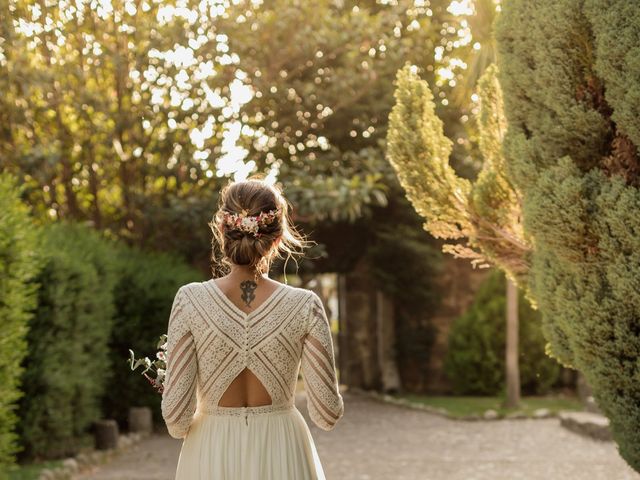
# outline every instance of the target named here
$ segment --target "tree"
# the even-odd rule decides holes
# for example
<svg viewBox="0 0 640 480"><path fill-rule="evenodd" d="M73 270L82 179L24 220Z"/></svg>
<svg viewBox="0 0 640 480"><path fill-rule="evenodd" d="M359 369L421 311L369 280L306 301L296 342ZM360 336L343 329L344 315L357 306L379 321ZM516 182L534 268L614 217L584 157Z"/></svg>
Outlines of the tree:
<svg viewBox="0 0 640 480"><path fill-rule="evenodd" d="M420 220L404 199L393 171L383 157L388 114L394 102L392 81L398 68L409 59L430 79L438 70L435 48L452 49L461 24L446 11L449 0L382 2L327 1L307 2L284 0L223 2L186 0L178 2L122 0L92 9L88 2L39 4L29 1L10 0L11 18L0 25L5 57L0 59L0 83L7 94L2 100L8 128L0 132L0 161L3 167L23 174L29 199L41 216L78 219L148 249L175 251L206 269L210 237L206 223L217 204L216 194L226 179L256 170L278 179L294 206L294 221L319 238L318 231L334 232L330 265L314 262L313 268L352 266L335 260L363 256L372 245L387 258L400 251L404 258L413 258L415 271L432 273L433 247L425 231L394 241L396 219ZM416 332L427 338L428 313L418 320L416 313L425 307L404 302L395 290L396 316L399 335L426 351ZM453 120L448 125L460 130L460 110L440 104L439 112ZM443 100L451 88L447 83L433 90ZM353 250L344 239L346 228L353 234ZM395 272L393 289L403 282L402 272ZM414 289L428 290L426 274ZM48 96L53 84L59 97Z"/></svg>
<svg viewBox="0 0 640 480"><path fill-rule="evenodd" d="M377 2L337 2L330 0L311 2L292 2L288 0L273 0L265 3L241 1L218 19L215 27L227 37L230 50L238 54L239 62L225 67L226 72L244 71L244 82L256 94L242 108L243 122L250 127L240 141L247 152L247 160L265 168L276 166L301 219L354 219L363 215L369 206L385 206L389 183L396 179L384 158L384 142L388 114L393 104L392 77L405 60L410 60L432 76L435 69L434 50L440 44L451 40L453 33L439 34L448 16L444 8L448 2L439 0L424 6L416 6L412 0L384 4Z"/></svg>
<svg viewBox="0 0 640 480"><path fill-rule="evenodd" d="M523 194L523 224L535 243L529 276L531 294L543 314L543 327L550 344L549 352L563 364L583 372L599 406L608 417L621 455L633 468L640 472L640 362L640 289L637 282L640 277L640 218L637 214L640 204L640 161L637 148L640 141L640 65L636 60L640 54L637 38L640 34L640 13L633 2L594 0L543 0L535 3L522 0L506 1L497 25L498 59L508 127L504 142L506 163L512 181Z"/></svg>
<svg viewBox="0 0 640 480"><path fill-rule="evenodd" d="M455 25L446 12L447 0L434 1L428 6L416 6L412 0L391 4L322 1L310 3L277 0L266 2L166 2L155 0L140 3L125 0L94 8L87 1L75 4L4 0L10 15L0 19L0 38L4 39L0 61L0 85L5 93L0 101L0 165L23 176L28 199L40 216L81 220L142 246L190 253L209 241L204 224L216 206L216 193L229 177L255 170L275 173L293 202L298 221L353 219L365 215L370 207L387 204L388 184L396 179L384 160L383 142L387 116L393 102L392 78L403 61L409 58L431 76L435 70L434 47L450 44L457 34L442 27Z"/></svg>
<svg viewBox="0 0 640 480"><path fill-rule="evenodd" d="M520 378L518 356L518 332L519 328L518 307L518 288L510 279L506 279L506 346L505 350L506 392L505 406L511 408L518 406L520 401Z"/></svg>
<svg viewBox="0 0 640 480"><path fill-rule="evenodd" d="M448 337L448 346L444 362L444 368L454 393L460 395L504 395L508 386L506 362L507 341L508 333L505 328L505 311L509 302L505 285L507 279L502 271L494 268L488 272L485 280L480 284L468 309L453 322ZM513 290L517 293L518 343L519 375L523 393L530 395L546 394L559 383L561 368L557 361L549 357L545 352L546 341L542 333L540 317L540 312L533 309L525 299L523 290Z"/></svg>
<svg viewBox="0 0 640 480"><path fill-rule="evenodd" d="M387 142L387 156L416 211L426 220L424 228L436 237L452 241L444 245L443 250L459 257L470 258L475 265L485 266L491 263L498 265L519 283L526 282L530 247L522 231L519 195L505 174L501 145L506 125L502 110L502 97L496 77L497 69L490 67L480 82L480 113L478 117L483 167L476 180L472 182L457 175L449 161L452 142L444 135L442 122L435 112L432 93L426 81L420 79L412 66L406 65L397 73L395 98L396 102L390 115Z"/></svg>
<svg viewBox="0 0 640 480"><path fill-rule="evenodd" d="M519 196L504 172L504 159L501 152L502 140L506 126L503 113L501 92L496 77L497 69L492 65L483 76L479 84L480 110L478 121L480 136L479 146L483 156L483 168L474 182L459 177L450 164L451 142L444 134L441 121L435 113L432 94L426 82L418 78L411 66L407 65L397 75L396 103L391 113L388 137L388 157L417 212L426 220L424 227L435 236L454 242L444 245L443 250L456 256L470 259L474 265L487 266L495 263L508 273L508 281L525 283L530 248L521 230ZM509 335L506 344L506 357L508 402L510 406L517 405L519 388L517 341L517 311L511 308L506 314Z"/></svg>
<svg viewBox="0 0 640 480"><path fill-rule="evenodd" d="M519 192L524 236L536 247L525 254L517 279L526 290L528 299L543 312L543 328L549 343L548 352L565 366L583 371L601 409L610 417L613 434L622 455L633 468L640 471L640 421L637 359L640 348L638 309L640 298L636 283L640 267L637 211L640 200L638 175L640 168L637 146L640 136L637 108L640 89L637 80L640 67L632 60L639 47L633 42L640 30L640 15L629 2L567 0L535 2L513 0L506 3L497 24L499 78L504 97L505 112L508 128L503 141L503 162L500 175ZM464 236L473 231L465 220L466 205L458 201L458 213L447 218L455 183L429 174L430 170L438 171L447 151L422 146L442 143L437 122L435 133L417 133L417 139L406 136L409 145L418 144L414 157L424 163L407 161L412 155L390 143L391 156L405 173L412 166L418 175L404 175L417 207L432 218L426 226L435 226L443 218L446 225L458 223ZM413 121L417 131L432 122L433 113L425 108L424 121ZM422 196L436 198L444 192L443 205L436 201L432 208ZM504 262L500 267L509 273L509 264ZM409 94L400 104L410 104ZM401 120L397 131L404 132Z"/></svg>
<svg viewBox="0 0 640 480"><path fill-rule="evenodd" d="M190 131L205 128L213 119L223 119L222 110L227 101L220 93L217 103L207 96L207 79L215 75L215 70L207 68L216 56L214 36L196 36L198 29L206 29L208 22L205 17L194 18L185 11L159 1L141 2L127 1L101 4L97 9L88 2L5 1L3 11L9 11L0 24L0 38L4 39L0 67L0 81L4 94L0 100L3 129L0 135L0 159L3 168L22 175L27 186L28 199L42 217L88 221L96 228L109 231L132 242L149 237L153 230L145 211L149 202L167 209L175 198L210 196L205 189L206 170L197 155L199 149L190 139ZM212 122L211 129L219 129L218 123Z"/></svg>

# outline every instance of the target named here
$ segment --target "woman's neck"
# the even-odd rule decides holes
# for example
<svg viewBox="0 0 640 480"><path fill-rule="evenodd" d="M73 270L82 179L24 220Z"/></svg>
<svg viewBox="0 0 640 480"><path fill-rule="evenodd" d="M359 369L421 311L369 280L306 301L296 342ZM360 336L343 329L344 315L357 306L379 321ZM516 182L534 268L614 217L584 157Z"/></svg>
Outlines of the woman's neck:
<svg viewBox="0 0 640 480"><path fill-rule="evenodd" d="M238 279L256 279L256 274L255 270L252 266L232 264L229 276ZM268 279L268 273L264 273L257 276L258 281Z"/></svg>

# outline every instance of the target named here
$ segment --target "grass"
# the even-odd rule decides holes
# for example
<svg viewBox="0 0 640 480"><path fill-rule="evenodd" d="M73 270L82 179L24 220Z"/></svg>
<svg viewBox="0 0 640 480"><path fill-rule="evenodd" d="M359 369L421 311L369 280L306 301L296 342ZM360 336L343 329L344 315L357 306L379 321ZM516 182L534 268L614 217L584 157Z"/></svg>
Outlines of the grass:
<svg viewBox="0 0 640 480"><path fill-rule="evenodd" d="M46 468L56 468L62 465L62 460L58 460L54 461L47 461L20 465L9 470L9 480L38 480L41 471Z"/></svg>
<svg viewBox="0 0 640 480"><path fill-rule="evenodd" d="M437 396L410 394L393 396L402 399L410 402L423 404L435 408L444 410L452 416L461 417L476 415L482 416L486 410L493 409L500 415L519 412L531 417L536 409L546 408L553 413L563 410L583 411L583 405L577 397L557 396L530 396L522 397L519 408L503 408L502 403L504 397L474 396Z"/></svg>

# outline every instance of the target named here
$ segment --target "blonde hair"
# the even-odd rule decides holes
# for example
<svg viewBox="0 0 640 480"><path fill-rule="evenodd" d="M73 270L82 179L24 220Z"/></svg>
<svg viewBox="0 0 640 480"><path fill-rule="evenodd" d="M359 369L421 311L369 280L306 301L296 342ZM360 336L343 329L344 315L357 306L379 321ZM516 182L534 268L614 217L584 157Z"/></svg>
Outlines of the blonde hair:
<svg viewBox="0 0 640 480"><path fill-rule="evenodd" d="M279 188L267 182L262 177L254 176L249 179L230 183L221 190L219 200L219 207L209 224L213 234L212 243L212 271L214 276L222 276L230 270L231 264L252 266L255 270L256 280L258 276L269 272L274 258L282 258L286 255L287 261L296 255L302 255L311 242L298 232L291 222L289 212L291 207ZM272 223L260 226L259 235L255 236L248 232L225 225L222 219L224 213L238 214L244 211L251 216L277 209L281 211Z"/></svg>

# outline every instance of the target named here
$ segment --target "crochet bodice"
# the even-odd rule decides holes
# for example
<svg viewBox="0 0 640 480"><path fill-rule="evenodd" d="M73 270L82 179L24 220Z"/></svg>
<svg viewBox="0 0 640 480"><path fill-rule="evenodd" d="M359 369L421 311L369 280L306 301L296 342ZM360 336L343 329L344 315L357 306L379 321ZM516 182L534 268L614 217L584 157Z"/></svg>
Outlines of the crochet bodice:
<svg viewBox="0 0 640 480"><path fill-rule="evenodd" d="M196 410L213 413L220 412L241 414L246 411L271 411L293 406L297 378L301 368L307 400L307 406L311 420L322 429L331 430L344 413L343 400L338 388L331 331L323 304L316 292L280 283L273 293L250 313L245 313L222 292L214 280L193 282L180 287L174 299L167 330L167 366L162 397L162 414L171 436L182 439L187 433ZM218 406L218 402L231 383L247 367L260 381L272 399L272 404L252 407L232 407Z"/></svg>

